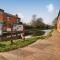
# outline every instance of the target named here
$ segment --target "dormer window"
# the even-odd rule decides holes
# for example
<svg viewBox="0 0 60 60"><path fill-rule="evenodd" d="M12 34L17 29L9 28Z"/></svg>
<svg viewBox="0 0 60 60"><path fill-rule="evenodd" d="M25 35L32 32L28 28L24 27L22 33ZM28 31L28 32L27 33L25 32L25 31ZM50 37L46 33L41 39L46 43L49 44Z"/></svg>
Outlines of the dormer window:
<svg viewBox="0 0 60 60"><path fill-rule="evenodd" d="M18 18L17 21L18 24L20 22L20 18Z"/></svg>

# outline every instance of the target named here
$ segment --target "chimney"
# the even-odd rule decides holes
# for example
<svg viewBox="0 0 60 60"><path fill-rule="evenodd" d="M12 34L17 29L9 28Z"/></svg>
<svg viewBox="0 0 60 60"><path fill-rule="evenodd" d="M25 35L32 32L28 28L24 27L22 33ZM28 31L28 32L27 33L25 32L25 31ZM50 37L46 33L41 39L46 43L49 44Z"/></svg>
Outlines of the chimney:
<svg viewBox="0 0 60 60"><path fill-rule="evenodd" d="M18 17L17 13L16 16L17 17Z"/></svg>
<svg viewBox="0 0 60 60"><path fill-rule="evenodd" d="M2 9L0 9L0 12L4 12L4 10Z"/></svg>

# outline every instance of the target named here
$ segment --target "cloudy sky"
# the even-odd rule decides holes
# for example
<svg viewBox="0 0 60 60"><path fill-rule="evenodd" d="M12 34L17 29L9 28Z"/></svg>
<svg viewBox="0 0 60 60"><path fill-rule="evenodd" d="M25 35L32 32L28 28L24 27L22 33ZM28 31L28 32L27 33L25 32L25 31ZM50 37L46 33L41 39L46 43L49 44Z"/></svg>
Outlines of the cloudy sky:
<svg viewBox="0 0 60 60"><path fill-rule="evenodd" d="M5 10L7 12L13 14L18 14L19 16L20 17L21 17L23 22L29 23L31 20L33 14L36 14L38 18L39 17L42 17L43 18L45 23L47 24L51 24L51 23L53 20L57 15L60 8L60 0L0 0L0 8Z"/></svg>

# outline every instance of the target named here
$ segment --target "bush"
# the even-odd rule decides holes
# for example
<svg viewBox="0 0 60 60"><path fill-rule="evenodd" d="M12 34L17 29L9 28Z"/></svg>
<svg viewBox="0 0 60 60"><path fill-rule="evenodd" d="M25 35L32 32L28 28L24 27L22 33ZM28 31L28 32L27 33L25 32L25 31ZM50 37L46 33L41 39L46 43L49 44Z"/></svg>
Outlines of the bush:
<svg viewBox="0 0 60 60"><path fill-rule="evenodd" d="M54 30L53 29L47 34L47 38L51 37Z"/></svg>
<svg viewBox="0 0 60 60"><path fill-rule="evenodd" d="M40 36L44 34L46 32L42 31L34 31L32 35L35 36Z"/></svg>
<svg viewBox="0 0 60 60"><path fill-rule="evenodd" d="M32 35L33 32L29 30L26 30L25 32L25 36L30 35Z"/></svg>

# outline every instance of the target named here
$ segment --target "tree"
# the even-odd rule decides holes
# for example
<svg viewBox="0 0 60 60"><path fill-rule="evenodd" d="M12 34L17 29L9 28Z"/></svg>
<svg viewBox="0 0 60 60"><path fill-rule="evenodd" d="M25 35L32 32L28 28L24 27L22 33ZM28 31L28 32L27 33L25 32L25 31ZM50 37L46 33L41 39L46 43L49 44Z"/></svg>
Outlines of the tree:
<svg viewBox="0 0 60 60"><path fill-rule="evenodd" d="M45 25L43 21L43 18L36 18L36 15L33 15L32 17L31 26L34 28L44 28Z"/></svg>
<svg viewBox="0 0 60 60"><path fill-rule="evenodd" d="M45 26L44 21L43 23L43 18L37 18L37 22L36 20L37 24L37 27L42 28Z"/></svg>
<svg viewBox="0 0 60 60"><path fill-rule="evenodd" d="M36 20L37 15L36 17L35 13L32 17L32 20Z"/></svg>
<svg viewBox="0 0 60 60"><path fill-rule="evenodd" d="M24 23L23 24L25 29L27 30L28 29L32 29L32 26L28 24Z"/></svg>

